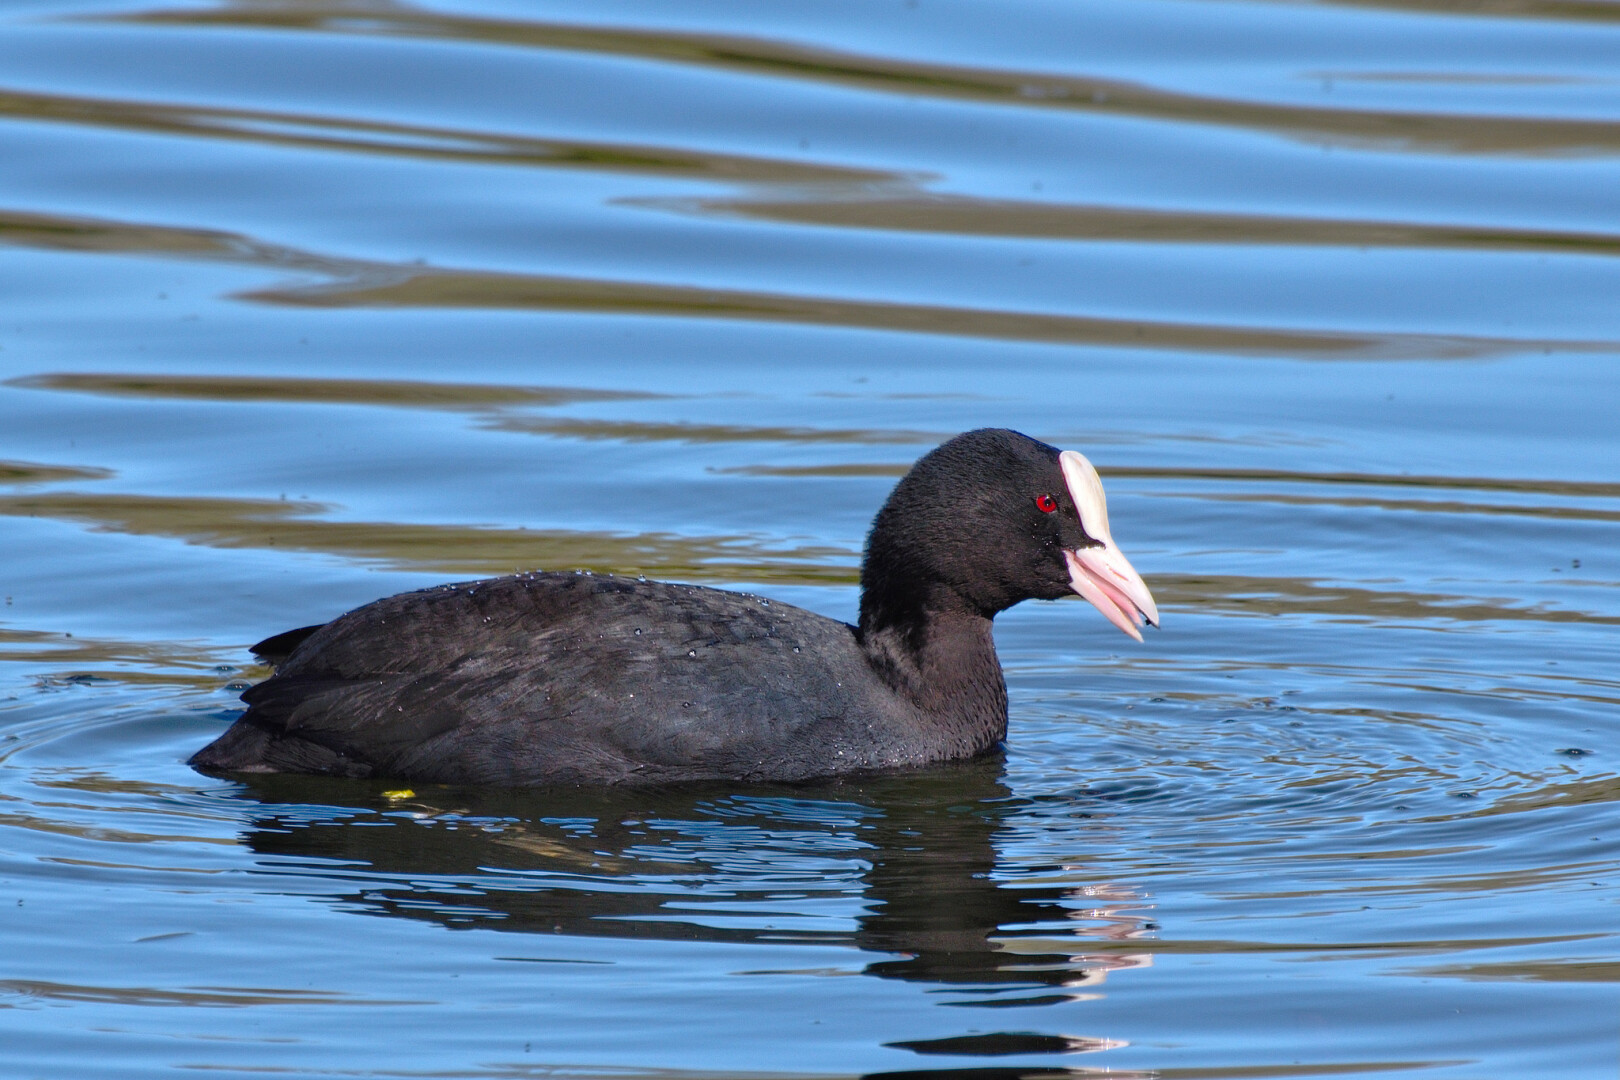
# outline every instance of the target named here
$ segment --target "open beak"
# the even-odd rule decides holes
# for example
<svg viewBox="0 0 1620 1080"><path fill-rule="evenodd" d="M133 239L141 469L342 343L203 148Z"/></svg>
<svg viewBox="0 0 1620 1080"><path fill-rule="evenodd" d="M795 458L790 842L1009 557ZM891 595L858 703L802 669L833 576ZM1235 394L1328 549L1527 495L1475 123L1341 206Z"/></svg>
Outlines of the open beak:
<svg viewBox="0 0 1620 1080"><path fill-rule="evenodd" d="M1060 464L1072 499L1078 511L1082 528L1099 546L1064 552L1073 590L1091 603L1113 624L1139 642L1143 640L1139 627L1144 623L1157 627L1160 621L1156 606L1146 584L1113 542L1109 530L1104 493L1096 470L1083 455L1075 451L1063 451L1060 456Z"/></svg>

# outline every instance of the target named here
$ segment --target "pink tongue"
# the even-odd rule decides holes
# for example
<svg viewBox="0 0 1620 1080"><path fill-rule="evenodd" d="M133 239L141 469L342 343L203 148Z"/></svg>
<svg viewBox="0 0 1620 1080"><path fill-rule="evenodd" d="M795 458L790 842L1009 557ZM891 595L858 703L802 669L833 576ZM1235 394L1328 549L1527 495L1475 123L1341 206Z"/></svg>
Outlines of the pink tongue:
<svg viewBox="0 0 1620 1080"><path fill-rule="evenodd" d="M1070 570L1072 586L1078 594L1091 603L1114 625L1139 642L1143 641L1138 625L1135 605L1100 572L1087 565L1084 551L1077 556L1074 552L1065 551L1065 558Z"/></svg>
<svg viewBox="0 0 1620 1080"><path fill-rule="evenodd" d="M1093 578L1119 610L1123 613L1133 626L1139 627L1145 621L1133 603L1124 593L1107 580L1102 578Z"/></svg>

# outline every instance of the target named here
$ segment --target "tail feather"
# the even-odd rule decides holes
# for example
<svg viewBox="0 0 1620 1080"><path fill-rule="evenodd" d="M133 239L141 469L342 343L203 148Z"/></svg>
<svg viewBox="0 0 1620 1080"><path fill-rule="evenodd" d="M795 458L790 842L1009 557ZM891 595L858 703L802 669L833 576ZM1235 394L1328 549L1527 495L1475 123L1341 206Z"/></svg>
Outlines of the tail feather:
<svg viewBox="0 0 1620 1080"><path fill-rule="evenodd" d="M336 750L296 736L274 733L247 720L238 719L225 733L192 756L188 762L192 767L209 774L293 773L362 778L373 773L370 765L354 761Z"/></svg>
<svg viewBox="0 0 1620 1080"><path fill-rule="evenodd" d="M303 642L317 631L323 628L325 624L317 624L283 632L264 639L250 647L250 651L262 661L275 666L287 659Z"/></svg>

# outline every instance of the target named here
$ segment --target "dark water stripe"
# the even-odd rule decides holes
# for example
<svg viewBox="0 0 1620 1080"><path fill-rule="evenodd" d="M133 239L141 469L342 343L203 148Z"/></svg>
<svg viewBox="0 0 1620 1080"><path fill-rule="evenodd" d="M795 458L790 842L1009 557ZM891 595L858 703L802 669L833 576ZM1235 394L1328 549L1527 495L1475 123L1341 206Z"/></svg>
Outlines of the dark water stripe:
<svg viewBox="0 0 1620 1080"><path fill-rule="evenodd" d="M1306 472L1266 469L1176 468L1116 466L1105 469L1108 476L1153 479L1186 479L1244 483L1265 482L1403 487L1514 492L1593 498L1620 497L1620 482L1590 482L1549 479L1523 479L1342 472Z"/></svg>
<svg viewBox="0 0 1620 1080"><path fill-rule="evenodd" d="M331 521L312 517L330 509L322 504L294 501L116 494L65 493L0 496L0 515L44 517L78 523L100 531L173 538L217 548L309 552L383 563L395 569L461 574L496 575L537 568L633 573L642 572L704 580L751 580L809 584L850 584L857 580L853 553L843 548L811 545L777 546L753 536L686 536L667 533L626 534L575 530L481 528L469 526Z"/></svg>
<svg viewBox="0 0 1620 1080"><path fill-rule="evenodd" d="M485 528L471 526L322 520L311 516L330 509L320 504L294 501L64 492L0 496L0 515L44 517L78 523L99 531L170 538L217 548L307 552L381 563L395 570L494 576L534 568L587 570L715 582L737 581L815 585L852 585L858 582L857 551L828 545L779 545L757 535L689 536L667 533L629 534L580 530ZM1620 625L1620 616L1534 605L1516 606L1477 597L1339 585L1306 578L1223 575L1153 574L1150 582L1162 608L1261 616L1328 616L1408 622L1470 622L1507 621Z"/></svg>
<svg viewBox="0 0 1620 1080"><path fill-rule="evenodd" d="M621 202L703 215L808 225L919 233L1106 242L1400 248L1443 250L1528 251L1571 254L1612 255L1620 252L1620 234L1566 232L1482 226L1348 220L1049 203L939 195L897 193L786 200L726 199L628 199Z"/></svg>
<svg viewBox="0 0 1620 1080"><path fill-rule="evenodd" d="M50 251L177 257L225 261L285 271L298 271L339 277L354 271L356 264L349 260L326 258L218 230L113 221L0 209L0 244Z"/></svg>
<svg viewBox="0 0 1620 1080"><path fill-rule="evenodd" d="M237 294L240 298L272 304L307 307L519 310L727 320L989 339L1002 341L1162 350L1301 359L1366 360L1458 360L1541 351L1620 352L1620 343L1555 341L1391 332L1365 333L1216 325L874 301L663 284L398 265L383 267L341 282L259 289Z"/></svg>
<svg viewBox="0 0 1620 1080"><path fill-rule="evenodd" d="M1099 463L1098 468L1106 479L1166 479L1241 484L1285 484L1417 487L1426 489L1495 491L1584 498L1620 498L1620 482L1591 482L1544 479L1493 478L1369 473L1292 471L1268 469L1121 466ZM713 470L719 473L777 477L899 477L911 468L911 462L875 463L836 463L796 466L747 465ZM1490 511L1505 509L1493 504Z"/></svg>
<svg viewBox="0 0 1620 1080"><path fill-rule="evenodd" d="M118 685L128 687L160 687L174 690L217 691L227 685L240 674L231 676L202 674L191 675L169 672L144 671L118 667L74 667L49 671L45 673L34 672L29 675L37 687L90 686ZM239 651L225 655L222 659L243 661ZM0 662L15 659L9 654L0 651ZM47 660L53 664L60 664L60 660Z"/></svg>
<svg viewBox="0 0 1620 1080"><path fill-rule="evenodd" d="M0 460L0 485L15 486L76 480L92 480L109 478L116 474L111 470L92 467L41 464L26 462Z"/></svg>
<svg viewBox="0 0 1620 1080"><path fill-rule="evenodd" d="M1598 120L1339 109L1245 101L1180 93L1116 79L959 66L856 54L753 37L454 16L395 3L358 12L342 2L313 2L292 7L233 2L208 10L155 10L111 17L118 21L157 25L252 27L372 36L396 36L616 55L779 78L799 79L886 93L1017 106L1080 111L1158 121L1236 127L1319 143L1427 153L1529 156L1614 153L1620 150L1620 123Z"/></svg>
<svg viewBox="0 0 1620 1080"><path fill-rule="evenodd" d="M22 629L0 625L0 662L16 662L72 665L91 664L131 664L150 671L215 671L230 650L203 649L194 644L169 641L136 641L78 637L56 632Z"/></svg>
<svg viewBox="0 0 1620 1080"><path fill-rule="evenodd" d="M26 830L53 835L70 836L102 843L133 844L147 843L160 845L181 844L204 844L219 847L234 847L238 842L233 838L185 834L151 833L92 824L84 824L21 812L0 812L0 827ZM27 993L17 987L17 981L0 980L0 992ZM14 805L15 796L7 796L8 803ZM55 984L33 984L44 988Z"/></svg>
<svg viewBox="0 0 1620 1080"><path fill-rule="evenodd" d="M91 98L0 89L0 119L68 123L159 134L247 141L266 145L410 157L425 160L679 176L737 182L795 184L900 182L902 174L768 158L702 152L678 148L576 140L563 140L267 111Z"/></svg>
<svg viewBox="0 0 1620 1080"><path fill-rule="evenodd" d="M161 799L184 798L195 793L194 787L117 777L98 771L79 772L68 775L41 771L30 776L30 786L37 788L72 791L108 795L134 795ZM217 816L201 814L194 810L167 810L149 806L140 808L142 813L163 813L199 817ZM178 931L137 939L137 942L160 940L189 935L190 931Z"/></svg>
<svg viewBox="0 0 1620 1080"><path fill-rule="evenodd" d="M1489 504L1434 500L1312 496L1278 493L1205 492L1196 494L1160 493L1160 497L1189 498L1217 502L1271 503L1296 506L1330 506L1351 509L1376 509L1390 511L1439 513L1461 515L1515 516L1587 521L1620 522L1620 510L1606 510L1587 507L1533 506L1514 504Z"/></svg>
<svg viewBox="0 0 1620 1080"><path fill-rule="evenodd" d="M1451 977L1471 980L1598 983L1620 983L1620 961L1607 961L1567 959L1557 960L1503 962L1457 965L1442 965L1423 968L1413 973L1423 977Z"/></svg>
<svg viewBox="0 0 1620 1080"><path fill-rule="evenodd" d="M53 373L15 378L0 385L124 397L231 402L267 402L356 405L477 411L496 410L503 406L548 406L590 402L666 399L673 396L648 392L559 387L528 387L493 384L462 384L393 380L369 380L241 376L137 375L83 373ZM485 419L487 429L579 439L630 442L676 442L692 444L751 443L930 446L952 436L950 432L885 429L852 429L547 418L505 415ZM0 462L0 484L37 483L75 479L98 479L114 475L111 471Z"/></svg>
<svg viewBox="0 0 1620 1080"><path fill-rule="evenodd" d="M1495 338L1417 333L1363 333L1162 322L1078 315L965 308L531 274L438 268L320 256L219 231L118 223L0 210L0 243L56 250L189 257L318 274L329 281L258 289L236 294L239 299L298 307L541 311L777 323L1039 343L1201 352L1299 359L1366 360L1452 360L1538 352L1617 352L1620 343Z"/></svg>
<svg viewBox="0 0 1620 1080"><path fill-rule="evenodd" d="M624 442L674 442L692 444L766 443L799 445L810 444L871 445L897 444L931 447L955 434L916 430L754 426L673 422L618 421L520 416L502 416L486 421L483 426L496 430L588 440L608 440Z"/></svg>
<svg viewBox="0 0 1620 1080"><path fill-rule="evenodd" d="M437 1004L426 1000L390 1000L356 997L345 992L302 989L277 989L210 987L175 990L144 987L109 987L30 980L0 980L0 994L14 994L38 1000L164 1007L240 1007L260 1005L341 1005L392 1006Z"/></svg>
<svg viewBox="0 0 1620 1080"><path fill-rule="evenodd" d="M1358 587L1300 577L1265 577L1231 574L1208 575L1149 574L1150 584L1161 608L1180 608L1200 612L1265 616L1325 616L1407 623L1445 621L1458 623L1504 621L1620 625L1620 616L1553 608L1543 605L1509 606L1509 602L1470 596Z"/></svg>
<svg viewBox="0 0 1620 1080"><path fill-rule="evenodd" d="M1420 820L1459 820L1467 818L1490 817L1506 814L1542 811L1548 809L1620 802L1620 776L1611 775L1594 779L1565 781L1549 784L1527 792L1509 792L1484 805L1465 812L1442 818L1426 818ZM1576 879L1591 874L1593 869L1589 864L1580 864L1572 876Z"/></svg>
<svg viewBox="0 0 1620 1080"><path fill-rule="evenodd" d="M812 199L624 199L619 202L695 214L787 223L896 231L1026 238L1140 242L1425 248L1610 254L1620 250L1620 236L1484 226L1341 220L1059 204L910 193L920 175L654 147L546 139L240 109L133 102L0 90L0 118L67 122L165 134L231 138L276 145L510 165L581 168L594 171L684 175L724 181L819 186L835 190L876 185L896 189L891 193L838 193Z"/></svg>
<svg viewBox="0 0 1620 1080"><path fill-rule="evenodd" d="M579 403L655 399L669 396L647 392L565 387L542 387L414 381L261 376L52 373L15 378L0 385L125 397L242 402L314 403L457 410L478 410L510 405L547 406ZM0 483L19 482L8 478L6 463L0 463Z"/></svg>
<svg viewBox="0 0 1620 1080"><path fill-rule="evenodd" d="M1403 13L1492 18L1508 18L1610 23L1620 22L1620 5L1611 0L1313 0L1329 6L1391 11ZM1298 5L1301 0L1278 0L1290 6Z"/></svg>

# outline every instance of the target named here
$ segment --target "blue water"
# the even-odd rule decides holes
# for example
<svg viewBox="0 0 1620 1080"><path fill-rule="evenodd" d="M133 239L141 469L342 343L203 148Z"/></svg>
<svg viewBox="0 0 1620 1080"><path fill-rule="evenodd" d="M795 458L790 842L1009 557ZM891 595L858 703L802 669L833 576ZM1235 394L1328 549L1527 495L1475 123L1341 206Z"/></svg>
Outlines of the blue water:
<svg viewBox="0 0 1620 1080"><path fill-rule="evenodd" d="M1323 1076L1614 1077L1620 1054L1620 54L1620 7L1608 0L1478 2L774 3L11 2L0 13L0 1072L7 1076L587 1077L621 1080L908 1075L970 1080ZM848 620L864 530L897 475L949 434L1009 425L1092 457L1107 484L1114 535L1159 599L1165 626L1138 647L1079 602L1023 605L997 621L1013 709L1006 753L952 769L831 786L546 794L280 778L241 783L198 776L183 761L227 725L256 678L246 644L399 590L524 568L587 568L750 589Z"/></svg>

